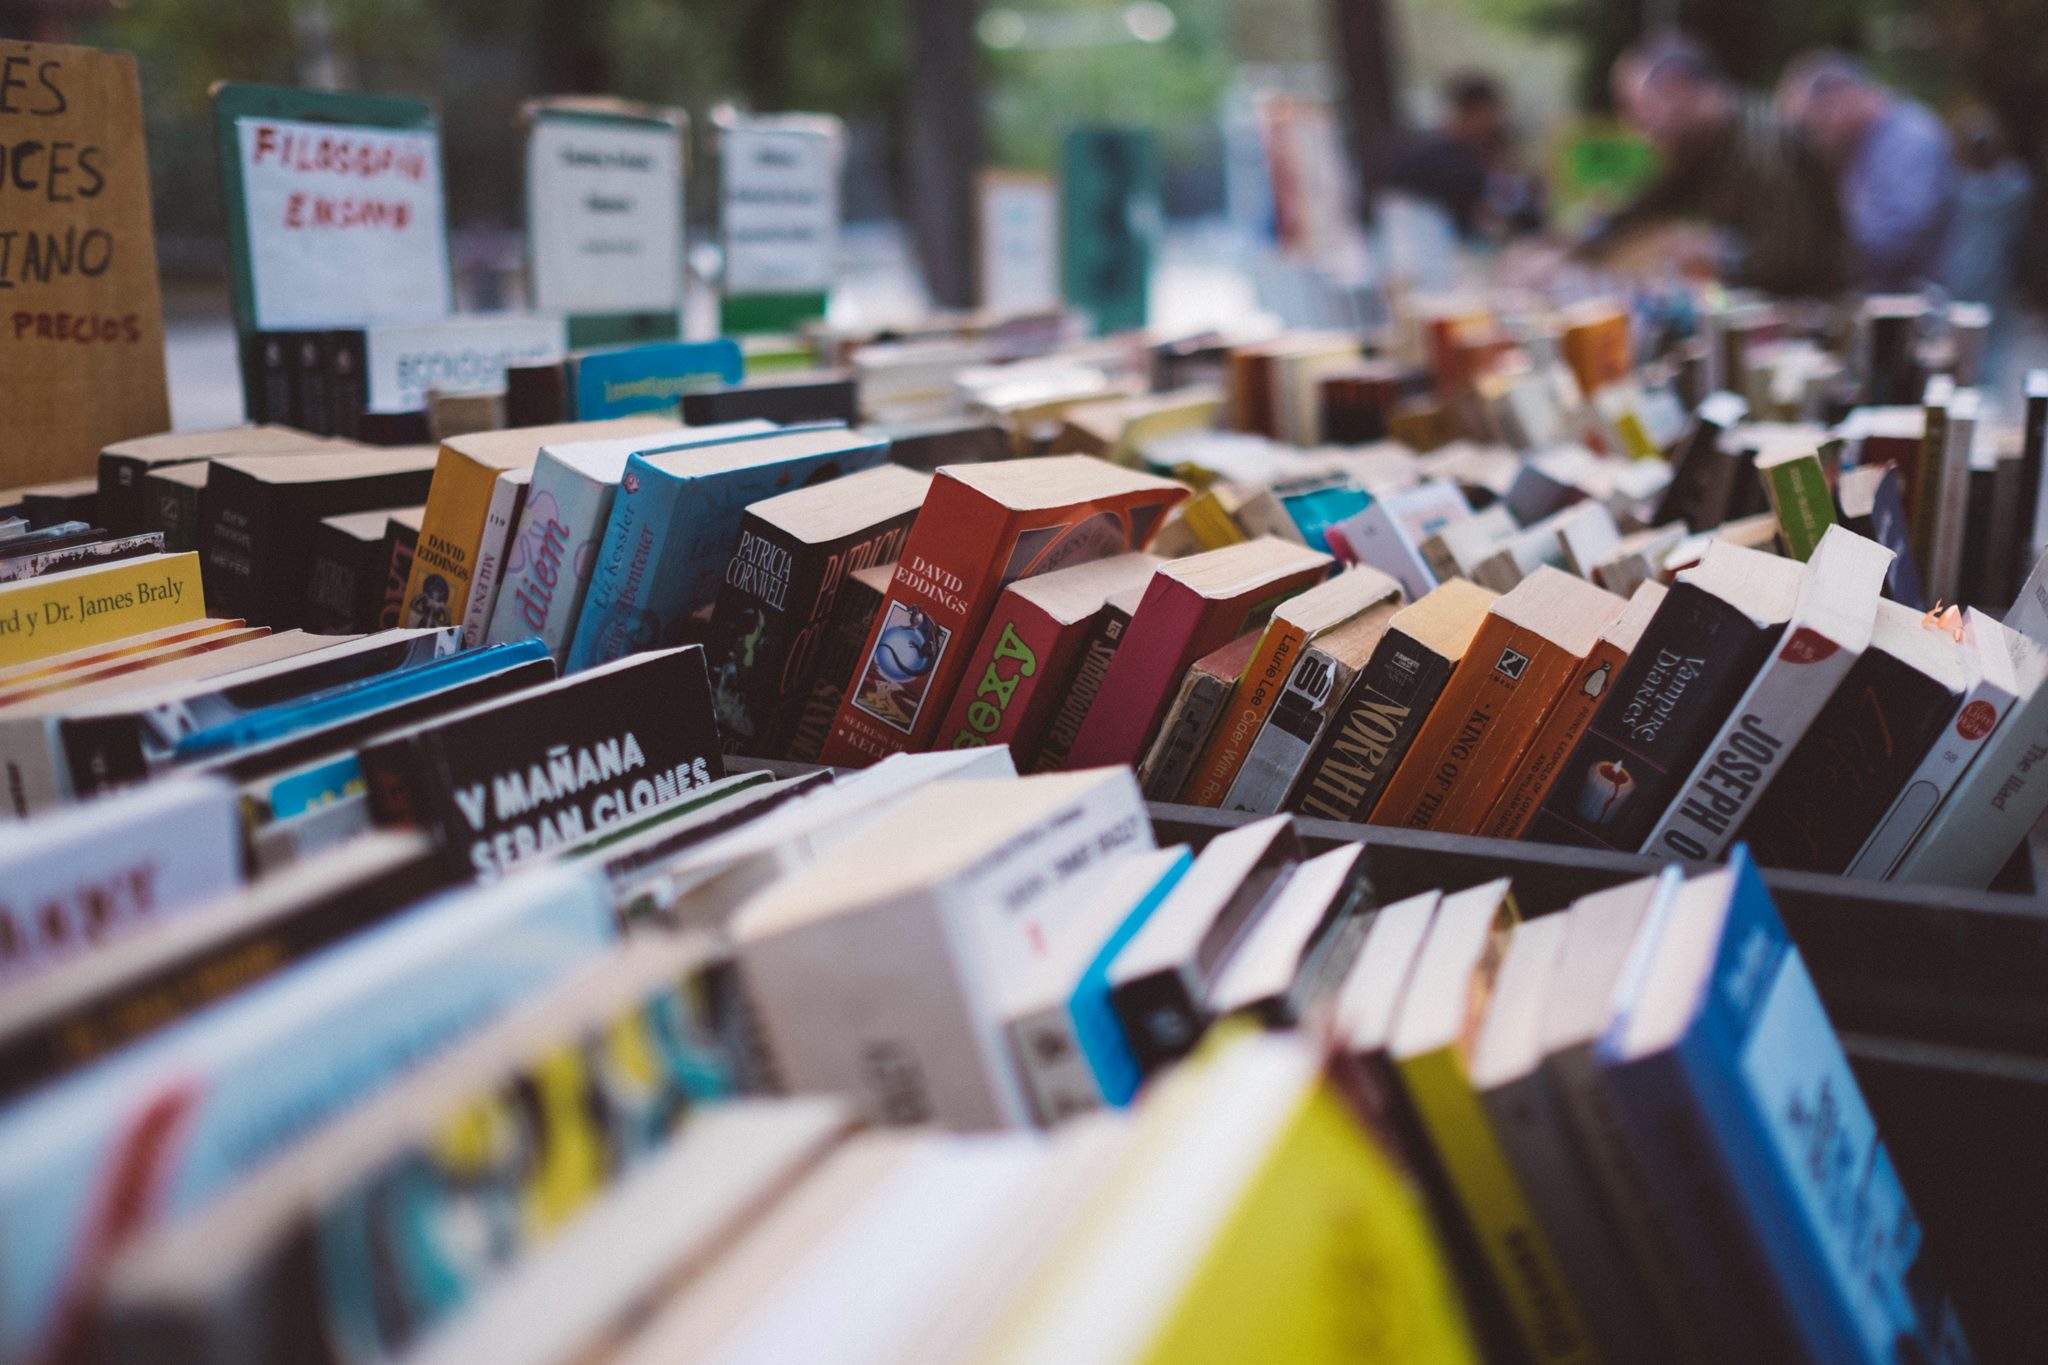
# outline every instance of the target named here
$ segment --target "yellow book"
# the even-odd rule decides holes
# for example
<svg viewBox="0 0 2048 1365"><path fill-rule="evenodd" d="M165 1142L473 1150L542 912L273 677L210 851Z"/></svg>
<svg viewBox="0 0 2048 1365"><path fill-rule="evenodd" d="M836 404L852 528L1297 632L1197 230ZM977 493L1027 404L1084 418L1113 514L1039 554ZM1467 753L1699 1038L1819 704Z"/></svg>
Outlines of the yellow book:
<svg viewBox="0 0 2048 1365"><path fill-rule="evenodd" d="M76 569L0 585L0 667L8 667L196 620L205 615L198 554L154 555Z"/></svg>
<svg viewBox="0 0 2048 1365"><path fill-rule="evenodd" d="M1516 912L1504 878L1444 898L1430 927L1394 1025L1389 1054L1423 1130L1472 1229L1528 1357L1539 1365L1591 1365L1598 1357L1556 1259L1469 1078L1469 1063Z"/></svg>
<svg viewBox="0 0 2048 1365"><path fill-rule="evenodd" d="M1247 538L1225 505L1216 488L1212 487L1197 494L1184 504L1181 514L1181 521L1193 534L1202 551L1212 550L1243 542Z"/></svg>
<svg viewBox="0 0 2048 1365"><path fill-rule="evenodd" d="M448 438L440 445L405 591L405 617L400 626L443 625L463 619L498 476L507 470L533 466L542 446L552 443L622 437L675 429L673 414L653 414L598 421L472 433ZM446 619L429 622L411 604L422 601L427 578L436 574L447 583Z"/></svg>
<svg viewBox="0 0 2048 1365"><path fill-rule="evenodd" d="M1322 1075L1310 1047L1287 1035L1232 1033L1149 1096L1139 1121L1148 1129L1107 1198L1016 1297L1016 1309L978 1357L986 1363L1061 1365L1236 1365L1252 1361L1312 1365L1388 1360L1434 1365L1479 1360L1454 1281L1418 1193Z"/></svg>

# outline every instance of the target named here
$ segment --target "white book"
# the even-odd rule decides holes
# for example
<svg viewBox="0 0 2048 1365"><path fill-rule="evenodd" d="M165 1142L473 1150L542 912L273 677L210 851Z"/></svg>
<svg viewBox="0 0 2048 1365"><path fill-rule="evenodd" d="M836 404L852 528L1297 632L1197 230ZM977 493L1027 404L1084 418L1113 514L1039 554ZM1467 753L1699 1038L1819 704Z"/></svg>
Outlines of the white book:
<svg viewBox="0 0 2048 1365"><path fill-rule="evenodd" d="M236 887L241 881L240 827L232 787L211 779L172 779L21 823L0 826L0 986L7 985L140 925L161 920Z"/></svg>
<svg viewBox="0 0 2048 1365"><path fill-rule="evenodd" d="M1495 551L1499 544L1518 532L1517 522L1505 506L1494 503L1468 517L1452 521L1422 543L1422 554L1440 582L1458 576L1475 581L1478 565Z"/></svg>
<svg viewBox="0 0 2048 1365"><path fill-rule="evenodd" d="M1963 659L1966 682L1962 704L1847 868L1847 875L1878 878L1889 877L1937 811L1981 754L2018 699L2022 686L2015 650L2018 633L1971 607L1964 617Z"/></svg>
<svg viewBox="0 0 2048 1365"><path fill-rule="evenodd" d="M1960 582L1970 484L1970 470L1982 407L1980 392L1971 388L1957 388L1947 403L1947 425L1939 473L1938 496L1926 589L1930 597L1948 604L1956 601Z"/></svg>
<svg viewBox="0 0 2048 1365"><path fill-rule="evenodd" d="M1589 500L1559 514L1555 520L1563 568L1581 578L1593 581L1592 569L1621 543L1621 533L1611 510L1605 503Z"/></svg>
<svg viewBox="0 0 2048 1365"><path fill-rule="evenodd" d="M742 974L782 1082L790 1091L851 1095L872 1118L890 1122L934 1122L960 1130L1018 1127L1030 1121L1028 1097L1008 1049L997 1007L997 984L1026 969L1077 908L1077 893L1115 853L1153 848L1150 819L1132 772L1121 768L930 786L873 823L860 838L770 886L733 915L732 931Z"/></svg>
<svg viewBox="0 0 2048 1365"><path fill-rule="evenodd" d="M1473 515L1463 492L1450 481L1437 480L1409 489L1376 497L1365 509L1330 526L1327 531L1332 550L1345 560L1379 569L1399 582L1408 600L1415 602L1439 585L1439 578L1422 552L1422 545L1451 523Z"/></svg>
<svg viewBox="0 0 2048 1365"><path fill-rule="evenodd" d="M502 471L494 484L469 595L461 625L461 641L463 648L474 648L486 641L493 611L503 580L504 563L532 476L531 466Z"/></svg>
<svg viewBox="0 0 2048 1365"><path fill-rule="evenodd" d="M1242 1011L1259 1011L1271 1002L1288 998L1307 954L1362 854L1362 846L1349 843L1312 857L1295 868L1274 898L1274 903L1231 957L1209 996L1210 1011L1219 1018Z"/></svg>
<svg viewBox="0 0 2048 1365"><path fill-rule="evenodd" d="M1893 555L1882 545L1838 526L1830 526L1803 570L1792 616L1776 648L1705 749L1701 758L1640 849L1657 858L1714 861L1726 851L1796 746L1871 641L1880 592Z"/></svg>

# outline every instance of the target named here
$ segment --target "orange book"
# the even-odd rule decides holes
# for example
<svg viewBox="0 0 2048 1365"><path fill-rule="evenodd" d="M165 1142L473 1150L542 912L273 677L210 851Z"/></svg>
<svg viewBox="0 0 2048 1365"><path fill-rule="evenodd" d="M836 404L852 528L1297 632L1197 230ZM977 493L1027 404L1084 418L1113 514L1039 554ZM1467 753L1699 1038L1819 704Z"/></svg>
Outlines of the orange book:
<svg viewBox="0 0 2048 1365"><path fill-rule="evenodd" d="M1361 566L1340 574L1297 595L1274 610L1256 648L1225 704L1221 719L1180 793L1183 803L1212 807L1220 806L1307 642L1379 603L1399 598L1399 583L1378 570Z"/></svg>
<svg viewBox="0 0 2048 1365"><path fill-rule="evenodd" d="M1606 629L1627 605L1620 597L1545 565L1496 602L1372 816L1371 823L1471 834L1505 786L1545 719Z"/></svg>
<svg viewBox="0 0 2048 1365"><path fill-rule="evenodd" d="M1614 304L1591 301L1566 309L1560 348L1583 393L1590 397L1606 386L1627 377L1633 373L1629 316L1624 309Z"/></svg>
<svg viewBox="0 0 2048 1365"><path fill-rule="evenodd" d="M1507 785L1474 832L1486 837L1518 838L1540 806L1561 767L1625 663L1669 589L1660 583L1646 582L1638 586L1624 610L1600 636L1597 644L1576 672L1536 734Z"/></svg>

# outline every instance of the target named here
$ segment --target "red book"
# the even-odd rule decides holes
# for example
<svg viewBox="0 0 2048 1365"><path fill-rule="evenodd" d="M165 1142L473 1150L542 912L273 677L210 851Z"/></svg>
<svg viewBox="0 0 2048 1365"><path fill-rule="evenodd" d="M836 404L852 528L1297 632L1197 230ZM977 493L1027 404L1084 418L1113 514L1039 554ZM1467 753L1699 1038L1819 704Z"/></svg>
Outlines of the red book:
<svg viewBox="0 0 2048 1365"><path fill-rule="evenodd" d="M1165 707L1185 672L1195 661L1265 620L1280 603L1323 579L1335 562L1329 555L1271 537L1264 537L1166 563L1154 574L1066 763L1069 770L1133 763L1148 748Z"/></svg>
<svg viewBox="0 0 2048 1365"><path fill-rule="evenodd" d="M1002 590L937 734L940 748L1009 744L1018 769L1026 770L1064 690L1064 685L1098 613L1113 595L1144 587L1162 561L1156 556L1138 551L1022 579Z"/></svg>
<svg viewBox="0 0 2048 1365"><path fill-rule="evenodd" d="M1142 549L1186 489L1176 482L1078 455L948 467L939 471L898 562L897 572L864 647L850 690L838 709L820 760L830 766L864 766L894 753L932 748L971 651L1003 588L1020 578Z"/></svg>

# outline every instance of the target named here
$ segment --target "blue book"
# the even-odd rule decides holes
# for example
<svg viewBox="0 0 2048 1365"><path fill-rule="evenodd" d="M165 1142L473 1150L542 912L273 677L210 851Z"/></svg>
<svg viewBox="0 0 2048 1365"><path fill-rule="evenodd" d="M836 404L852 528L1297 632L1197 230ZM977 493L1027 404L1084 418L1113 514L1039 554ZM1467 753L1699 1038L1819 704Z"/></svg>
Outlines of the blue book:
<svg viewBox="0 0 2048 1365"><path fill-rule="evenodd" d="M532 638L502 645L490 645L417 665L402 671L332 688L304 698L255 710L219 724L184 735L175 745L176 762L190 762L223 752L260 745L334 725L549 657L545 642Z"/></svg>
<svg viewBox="0 0 2048 1365"><path fill-rule="evenodd" d="M1328 527L1364 510L1372 501L1371 495L1357 488L1342 485L1316 489L1282 497L1282 505L1310 547L1327 553L1331 552L1327 536Z"/></svg>
<svg viewBox="0 0 2048 1365"><path fill-rule="evenodd" d="M609 519L567 659L566 671L573 672L646 650L687 643L689 615L715 601L726 567L737 545L744 508L767 497L884 463L889 441L834 424L792 429L707 447L683 447L637 453L629 458Z"/></svg>
<svg viewBox="0 0 2048 1365"><path fill-rule="evenodd" d="M1923 1258L1920 1228L1798 950L1791 942L1745 845L1738 847L1729 867L1686 882L1620 998L1596 1052L1602 1074L1662 1204L1675 1205L1672 1228L1696 1233L1686 1257L1707 1276L1704 1311L1720 1352L1739 1349L1747 1358L1823 1362L1969 1361L1973 1359L1946 1295Z"/></svg>
<svg viewBox="0 0 2048 1365"><path fill-rule="evenodd" d="M573 401L576 420L588 421L677 408L683 394L694 389L741 382L745 366L740 345L730 337L707 341L658 343L585 353L573 358Z"/></svg>
<svg viewBox="0 0 2048 1365"><path fill-rule="evenodd" d="M560 866L436 898L0 1109L0 1359L53 1358L73 1342L98 1279L124 1243L153 1222L190 1213L301 1136L528 996L598 958L617 942L616 921L603 882L593 871Z"/></svg>

